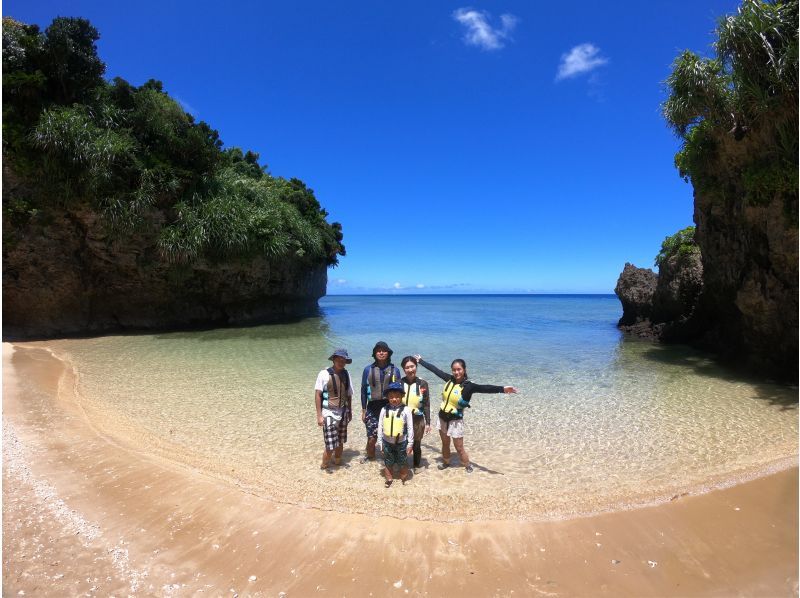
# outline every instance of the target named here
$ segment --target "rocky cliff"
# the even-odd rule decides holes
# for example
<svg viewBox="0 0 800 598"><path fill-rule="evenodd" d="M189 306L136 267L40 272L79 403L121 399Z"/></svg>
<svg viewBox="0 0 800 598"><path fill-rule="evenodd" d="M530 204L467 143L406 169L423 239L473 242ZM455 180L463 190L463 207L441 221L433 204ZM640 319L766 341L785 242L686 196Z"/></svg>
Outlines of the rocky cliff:
<svg viewBox="0 0 800 598"><path fill-rule="evenodd" d="M200 259L189 265L169 264L161 258L156 247L158 222L164 215L155 210L148 216L150 227L121 241L110 239L96 212L86 207L67 210L53 209L37 214L23 225L5 217L3 224L3 335L7 338L29 338L126 330L157 329L257 323L315 313L318 299L325 294L328 266L296 260L271 263L263 259L214 263ZM16 190L13 177L5 176L3 192L5 203Z"/></svg>
<svg viewBox="0 0 800 598"><path fill-rule="evenodd" d="M700 250L699 254L672 257L663 264L658 275L627 264L615 288L625 311L619 325L624 331L668 341L686 342L714 352L757 373L796 381L798 370L798 267L797 196L779 192L771 196L754 198L742 173L754 159L757 143L731 138L718 145L714 167L718 184L695 189L695 240Z"/></svg>
<svg viewBox="0 0 800 598"><path fill-rule="evenodd" d="M733 358L739 357L755 369L797 378L798 362L798 195L778 192L754 196L743 173L758 157L758 139L736 141L733 137L721 141L713 167L724 187L695 190L694 220L697 226L696 240L702 251L704 272L703 308L708 318L706 337L708 345Z"/></svg>

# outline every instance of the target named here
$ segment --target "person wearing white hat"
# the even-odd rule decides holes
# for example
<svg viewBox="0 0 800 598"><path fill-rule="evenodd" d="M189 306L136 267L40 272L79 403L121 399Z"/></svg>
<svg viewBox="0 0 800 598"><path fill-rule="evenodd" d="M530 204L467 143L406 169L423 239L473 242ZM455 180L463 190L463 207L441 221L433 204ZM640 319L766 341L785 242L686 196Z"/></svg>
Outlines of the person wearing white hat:
<svg viewBox="0 0 800 598"><path fill-rule="evenodd" d="M319 372L315 386L315 399L317 422L323 429L324 447L321 468L330 472L331 460L337 466L341 464L342 453L344 444L347 440L347 426L352 417L352 397L354 393L349 373L345 368L346 364L353 363L346 349L340 348L335 350L328 359L333 362L333 366Z"/></svg>

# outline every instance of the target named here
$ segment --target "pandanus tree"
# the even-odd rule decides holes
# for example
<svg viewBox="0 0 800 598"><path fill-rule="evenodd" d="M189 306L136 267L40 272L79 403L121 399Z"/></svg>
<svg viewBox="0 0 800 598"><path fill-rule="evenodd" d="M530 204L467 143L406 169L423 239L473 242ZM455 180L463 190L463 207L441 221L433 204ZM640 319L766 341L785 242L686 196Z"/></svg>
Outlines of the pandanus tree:
<svg viewBox="0 0 800 598"><path fill-rule="evenodd" d="M715 58L706 58L686 50L674 60L672 72L666 82L670 94L662 108L666 121L684 143L676 157L676 165L682 177L691 180L696 189L708 187L718 183L712 171L716 147L730 138L738 142L747 139L753 160L741 170L749 200L768 201L776 195L797 196L798 104L798 0L780 1L744 0L737 13L722 19L716 29Z"/></svg>

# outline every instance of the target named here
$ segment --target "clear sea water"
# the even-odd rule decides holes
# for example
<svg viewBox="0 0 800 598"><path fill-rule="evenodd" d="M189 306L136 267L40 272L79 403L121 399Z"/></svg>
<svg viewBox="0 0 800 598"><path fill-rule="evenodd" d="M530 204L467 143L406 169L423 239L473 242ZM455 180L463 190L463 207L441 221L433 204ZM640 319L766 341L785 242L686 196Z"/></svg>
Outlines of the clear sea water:
<svg viewBox="0 0 800 598"><path fill-rule="evenodd" d="M330 296L320 301L320 316L292 323L247 328L74 339L47 343L76 367L78 397L89 419L102 432L137 451L176 461L273 500L333 510L441 520L502 519L550 519L651 504L725 485L797 463L798 446L797 388L750 379L718 366L704 355L682 346L662 346L625 337L615 328L622 309L615 296ZM367 439L358 414L350 426L343 467L329 474L319 470L323 436L316 423L312 385L334 347L346 347L355 361L350 367L356 386L376 340L389 342L398 365L403 355L417 353L446 371L456 356L466 360L470 377L476 382L517 386L517 395L476 395L466 415L466 445L476 469L470 476L461 468L437 471L441 445L435 430L423 440L423 469L406 485L384 489L379 464L358 464ZM443 385L435 376L419 368L437 396Z"/></svg>

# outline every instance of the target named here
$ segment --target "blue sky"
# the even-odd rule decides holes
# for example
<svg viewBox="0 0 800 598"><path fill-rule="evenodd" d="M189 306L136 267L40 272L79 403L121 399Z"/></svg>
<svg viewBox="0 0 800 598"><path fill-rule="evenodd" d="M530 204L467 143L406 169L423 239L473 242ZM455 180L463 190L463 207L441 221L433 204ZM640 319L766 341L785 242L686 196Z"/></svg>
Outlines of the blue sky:
<svg viewBox="0 0 800 598"><path fill-rule="evenodd" d="M671 61L685 48L710 55L716 19L739 6L731 1L572 2L568 4L520 1L475 3L416 1L390 3L377 1L214 2L144 1L125 3L73 0L5 0L2 14L46 27L55 16L87 17L102 34L98 46L109 78L120 76L137 85L154 77L194 115L218 130L225 145L258 151L273 175L304 179L334 220L343 224L347 254L329 274L329 293L414 292L612 292L625 261L651 268L663 238L692 223L692 187L679 178L672 161L679 144L659 114Z"/></svg>

